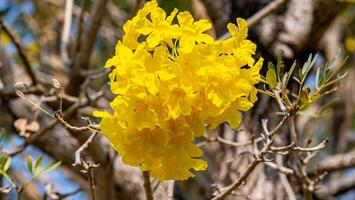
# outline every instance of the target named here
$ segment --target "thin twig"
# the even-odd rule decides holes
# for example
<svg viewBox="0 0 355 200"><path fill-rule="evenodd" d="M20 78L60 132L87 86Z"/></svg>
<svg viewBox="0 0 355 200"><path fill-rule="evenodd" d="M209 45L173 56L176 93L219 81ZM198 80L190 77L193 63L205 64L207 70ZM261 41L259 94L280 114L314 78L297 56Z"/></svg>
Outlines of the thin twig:
<svg viewBox="0 0 355 200"><path fill-rule="evenodd" d="M236 147L239 147L248 145L252 143L251 141L240 142L240 143L235 142L227 140L219 136L215 139L217 139L217 141L223 144L225 144Z"/></svg>
<svg viewBox="0 0 355 200"><path fill-rule="evenodd" d="M309 152L318 151L324 148L328 141L328 139L326 139L317 145L313 147L303 147L295 146L295 144L293 141L290 145L278 147L271 146L270 149L270 151L275 152L289 152L293 151L304 152Z"/></svg>
<svg viewBox="0 0 355 200"><path fill-rule="evenodd" d="M70 192L63 194L59 194L59 196L63 199L67 198L68 197L72 196L84 190L81 188L77 188L77 189L71 192Z"/></svg>
<svg viewBox="0 0 355 200"><path fill-rule="evenodd" d="M274 0L274 1L270 3L266 6L260 10L252 16L251 17L247 19L248 27L248 28L252 28L253 27L258 23L265 17L270 14L278 10L281 6L285 4L288 0ZM231 37L230 33L226 33L217 39L222 40L224 40L230 37Z"/></svg>
<svg viewBox="0 0 355 200"><path fill-rule="evenodd" d="M144 186L146 198L146 200L153 200L154 198L153 199L153 194L150 181L150 176L149 171L145 171L141 172L143 173Z"/></svg>
<svg viewBox="0 0 355 200"><path fill-rule="evenodd" d="M97 132L93 132L89 138L81 145L79 149L76 150L75 155L75 163L72 165L75 166L82 164L81 159L81 153L87 148L88 148L89 145L97 135L98 134Z"/></svg>
<svg viewBox="0 0 355 200"><path fill-rule="evenodd" d="M254 161L250 163L246 170L243 174L239 179L229 186L221 193L212 199L213 200L221 200L228 196L230 194L241 185L243 184L256 167L261 161L256 159Z"/></svg>
<svg viewBox="0 0 355 200"><path fill-rule="evenodd" d="M60 113L61 112L55 112L55 118L64 126L70 130L74 132L78 132L91 131L100 131L100 129L99 127L92 124L90 124L86 126L79 127L71 125L67 122L65 121L63 117Z"/></svg>
<svg viewBox="0 0 355 200"><path fill-rule="evenodd" d="M271 162L264 162L265 165L281 173L289 175L293 175L294 173L293 169L288 168L283 166L281 166L275 163Z"/></svg>
<svg viewBox="0 0 355 200"><path fill-rule="evenodd" d="M0 19L0 27L6 34L14 44L17 50L19 55L23 62L26 70L30 77L33 84L33 85L37 85L38 83L35 74L31 65L28 58L24 52L21 45L19 41L15 36L5 24L1 18Z"/></svg>

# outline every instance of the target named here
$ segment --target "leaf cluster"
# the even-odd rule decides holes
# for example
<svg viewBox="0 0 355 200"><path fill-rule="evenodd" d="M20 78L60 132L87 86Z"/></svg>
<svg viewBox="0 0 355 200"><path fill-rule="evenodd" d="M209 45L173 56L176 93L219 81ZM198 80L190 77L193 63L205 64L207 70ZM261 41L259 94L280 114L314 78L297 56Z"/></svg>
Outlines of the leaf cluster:
<svg viewBox="0 0 355 200"><path fill-rule="evenodd" d="M338 51L334 58L328 63L323 66L317 66L316 62L319 56L310 54L307 60L302 67L298 67L296 60L285 72L284 63L281 56L279 56L276 65L270 62L268 64L268 69L266 75L261 77L264 84L263 90L258 90L261 92L277 99L285 109L282 111L291 110L302 110L322 97L331 93L337 90L339 81L347 74L342 72L342 69L346 60L346 59L339 63L340 51ZM292 85L292 86L296 85L296 89L290 90L290 84L292 78L297 83ZM316 88L312 88L305 83L309 80L314 82ZM328 103L322 106L328 106L330 105ZM315 74L311 72L316 70ZM328 102L334 102L334 99ZM296 73L297 67L298 69L298 73Z"/></svg>

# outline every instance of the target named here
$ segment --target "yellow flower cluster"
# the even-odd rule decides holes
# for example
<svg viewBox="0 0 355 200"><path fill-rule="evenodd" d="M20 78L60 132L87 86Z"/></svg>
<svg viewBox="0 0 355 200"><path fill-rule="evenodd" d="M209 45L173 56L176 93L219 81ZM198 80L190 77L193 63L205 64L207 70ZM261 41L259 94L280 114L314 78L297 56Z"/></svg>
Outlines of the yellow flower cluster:
<svg viewBox="0 0 355 200"><path fill-rule="evenodd" d="M262 65L262 58L257 63L252 57L256 48L255 44L246 39L248 31L246 21L242 19L237 19L238 28L233 24L227 25L232 37L224 41L215 40L204 32L212 28L211 23L204 19L195 21L189 12L179 12L176 8L168 17L155 0L145 4L135 17L127 22L124 26L124 35L122 40L117 43L115 55L107 61L106 67L115 67L109 75L112 92L117 95L110 105L114 114L104 111L96 111L94 115L102 118L100 128L110 141L113 146L120 154L125 163L134 166L140 166L142 170L151 172L152 176L160 180L181 180L193 176L190 169L203 170L207 168L207 163L201 159L202 152L193 142L195 137L202 136L205 132L205 125L214 128L221 123L226 122L235 129L239 124L241 119L239 111L245 111L251 108L256 100L256 90L253 85L258 83L260 78L259 71Z"/></svg>

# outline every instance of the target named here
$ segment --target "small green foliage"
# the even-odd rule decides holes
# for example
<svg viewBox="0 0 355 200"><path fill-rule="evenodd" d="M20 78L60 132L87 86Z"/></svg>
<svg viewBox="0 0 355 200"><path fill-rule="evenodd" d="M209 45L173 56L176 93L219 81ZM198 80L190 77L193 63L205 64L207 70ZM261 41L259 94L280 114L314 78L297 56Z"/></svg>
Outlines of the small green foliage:
<svg viewBox="0 0 355 200"><path fill-rule="evenodd" d="M265 84L262 93L263 93L275 98L284 105L286 109L291 110L297 108L298 110L302 110L322 97L335 91L339 82L346 74L341 74L341 70L345 63L346 59L338 65L337 62L339 58L340 52L328 63L323 67L319 67L317 68L314 81L316 86L313 90L308 86L304 84L310 75L313 67L315 69L315 64L318 58L317 54L314 56L311 54L301 68L299 68L298 75L297 77L294 72L297 66L295 61L290 68L285 72L283 72L284 68L284 64L280 56L275 67L272 63L268 63L268 70L265 77L262 77ZM292 77L298 84L298 88L296 93L287 87ZM319 109L323 111L326 106ZM335 102L331 100L330 102Z"/></svg>
<svg viewBox="0 0 355 200"><path fill-rule="evenodd" d="M47 163L43 168L42 164L43 158L41 155L37 160L33 160L31 156L29 156L27 160L27 168L28 170L32 176L32 180L36 178L43 173L47 173L53 170L58 167L61 163L62 162L58 162L54 164L50 163ZM34 165L32 164L35 163Z"/></svg>
<svg viewBox="0 0 355 200"><path fill-rule="evenodd" d="M2 155L0 155L0 176L2 176L6 179L8 180L12 187L15 187L15 185L11 178L8 176L7 172L9 169L11 165L11 161L12 161L11 157L6 156Z"/></svg>
<svg viewBox="0 0 355 200"><path fill-rule="evenodd" d="M0 157L0 173L1 175L6 174L6 173L8 170L11 164L11 157L1 156Z"/></svg>
<svg viewBox="0 0 355 200"><path fill-rule="evenodd" d="M272 89L276 88L277 84L277 79L275 69L271 62L269 62L268 66L268 70L266 74L266 81Z"/></svg>

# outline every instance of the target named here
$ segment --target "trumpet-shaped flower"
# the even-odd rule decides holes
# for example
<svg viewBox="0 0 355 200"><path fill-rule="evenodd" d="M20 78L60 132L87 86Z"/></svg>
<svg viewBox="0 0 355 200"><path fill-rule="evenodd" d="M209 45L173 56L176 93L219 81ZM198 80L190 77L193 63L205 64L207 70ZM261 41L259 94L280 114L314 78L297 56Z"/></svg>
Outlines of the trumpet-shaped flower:
<svg viewBox="0 0 355 200"><path fill-rule="evenodd" d="M153 176L160 180L181 180L193 176L192 170L198 171L206 169L207 165L206 161L202 160L202 152L194 143L194 139L205 134L206 126L213 128L224 122L228 123L232 128L237 128L241 120L240 111L245 111L251 108L257 99L256 90L254 86L260 79L259 71L262 65L262 58L255 62L253 55L256 49L255 44L246 39L248 31L246 21L242 19L237 19L238 26L229 23L228 28L232 37L224 41L217 41L205 33L212 27L211 23L203 19L196 22L189 12L179 12L176 8L168 17L163 9L158 7L158 3L154 0L147 3L136 15L124 25L124 35L121 41L117 42L115 55L106 62L106 67L114 67L109 75L111 90L116 96L110 104L112 112L104 111L96 111L94 115L101 118L100 128L120 155L126 164L138 166L145 171L150 171Z"/></svg>

